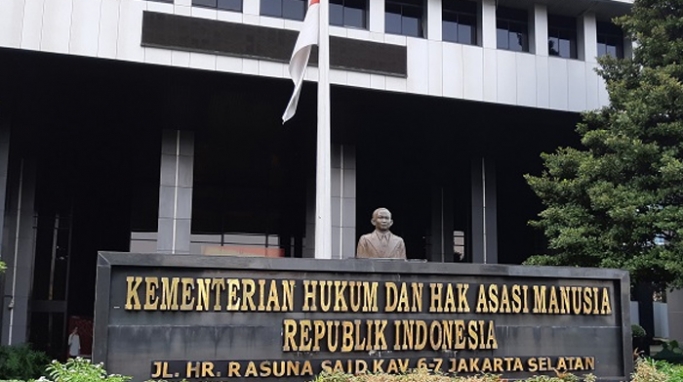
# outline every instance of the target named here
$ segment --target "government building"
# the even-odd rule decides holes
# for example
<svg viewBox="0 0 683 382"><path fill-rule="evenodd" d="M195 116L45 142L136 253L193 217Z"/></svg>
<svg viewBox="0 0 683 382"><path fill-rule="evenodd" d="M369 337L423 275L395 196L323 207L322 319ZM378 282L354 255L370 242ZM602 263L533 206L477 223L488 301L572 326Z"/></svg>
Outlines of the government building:
<svg viewBox="0 0 683 382"><path fill-rule="evenodd" d="M80 326L84 354L89 352L88 326L92 321L98 251L151 252L221 256L313 257L316 183L317 51L313 53L296 116L283 126L281 117L293 89L287 65L306 10L306 0L1 0L0 5L0 196L1 256L8 266L2 278L1 344L30 343L54 357L64 357L69 329ZM404 239L408 258L427 261L516 264L547 249L543 234L527 225L543 207L522 176L542 171L540 153L579 143L574 129L582 111L596 109L610 103L603 82L595 72L598 56L629 57L632 44L610 20L629 12L632 0L330 0L332 259L354 258L358 238L373 229L370 220L373 209L386 206L393 214L393 232Z"/></svg>

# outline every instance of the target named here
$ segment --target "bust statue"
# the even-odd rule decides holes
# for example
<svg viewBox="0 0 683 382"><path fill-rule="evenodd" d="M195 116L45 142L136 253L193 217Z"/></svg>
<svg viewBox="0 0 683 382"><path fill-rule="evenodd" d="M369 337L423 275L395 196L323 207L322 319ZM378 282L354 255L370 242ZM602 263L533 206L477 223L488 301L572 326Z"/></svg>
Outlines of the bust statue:
<svg viewBox="0 0 683 382"><path fill-rule="evenodd" d="M372 233L362 235L358 243L356 258L383 258L406 259L405 245L402 238L391 233L389 229L393 224L390 211L385 208L378 208L373 212L371 222L375 229Z"/></svg>

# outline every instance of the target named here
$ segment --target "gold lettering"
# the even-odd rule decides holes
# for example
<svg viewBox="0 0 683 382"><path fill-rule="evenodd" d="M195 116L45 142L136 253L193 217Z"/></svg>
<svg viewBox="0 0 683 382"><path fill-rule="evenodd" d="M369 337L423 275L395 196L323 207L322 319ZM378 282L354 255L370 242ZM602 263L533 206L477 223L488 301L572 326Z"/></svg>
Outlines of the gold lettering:
<svg viewBox="0 0 683 382"><path fill-rule="evenodd" d="M520 286L518 284L514 284L511 289L512 289L512 312L515 313L520 313L522 309L522 305L521 290Z"/></svg>
<svg viewBox="0 0 683 382"><path fill-rule="evenodd" d="M212 284L211 286L215 293L215 297L214 311L220 311L221 309L221 293L225 288L225 280L222 278L213 278L212 280Z"/></svg>
<svg viewBox="0 0 683 382"><path fill-rule="evenodd" d="M157 310L158 306L159 299L157 298L156 294L158 287L158 277L145 277L146 289L146 297L145 301L144 310Z"/></svg>
<svg viewBox="0 0 683 382"><path fill-rule="evenodd" d="M488 291L489 297L489 312L492 313L498 313L499 306L498 293L498 286L495 284L491 284Z"/></svg>
<svg viewBox="0 0 683 382"><path fill-rule="evenodd" d="M353 350L353 323L349 321L342 321L342 345L341 352L349 352Z"/></svg>
<svg viewBox="0 0 683 382"><path fill-rule="evenodd" d="M544 285L538 286L540 285L533 285L534 295L534 306L533 313L547 313L545 295L546 297L546 286Z"/></svg>
<svg viewBox="0 0 683 382"><path fill-rule="evenodd" d="M126 277L127 285L127 292L125 308L127 310L141 310L141 305L138 293L138 289L142 283L143 277L137 277L129 276Z"/></svg>
<svg viewBox="0 0 683 382"><path fill-rule="evenodd" d="M314 320L313 324L314 326L313 349L311 349L315 352L321 351L320 350L320 346L319 344L322 339L324 339L325 335L325 325L323 320Z"/></svg>
<svg viewBox="0 0 683 382"><path fill-rule="evenodd" d="M203 279L196 279L197 289L197 300L196 311L208 311L210 302L210 295L211 279L207 278Z"/></svg>
<svg viewBox="0 0 683 382"><path fill-rule="evenodd" d="M241 279L242 289L242 302L240 310L243 311L256 311L256 306L254 302L253 297L256 291L256 282L252 279ZM255 364L254 367L255 370Z"/></svg>
<svg viewBox="0 0 683 382"><path fill-rule="evenodd" d="M430 305L429 312L443 312L443 307L442 309L441 303L442 289L443 287L441 283L430 283Z"/></svg>
<svg viewBox="0 0 683 382"><path fill-rule="evenodd" d="M300 327L300 332L299 351L311 351L311 346L312 340L309 336L311 329L311 320L302 320L298 323Z"/></svg>
<svg viewBox="0 0 683 382"><path fill-rule="evenodd" d="M344 291L348 285L348 281L334 281L335 291L335 300L334 311L339 312L339 311L344 312L348 312L348 307L346 303Z"/></svg>
<svg viewBox="0 0 683 382"><path fill-rule="evenodd" d="M608 288L603 288L602 291L602 299L601 310L601 314L606 315L608 315L612 313L611 303L610 300L610 296Z"/></svg>
<svg viewBox="0 0 683 382"><path fill-rule="evenodd" d="M394 282L386 282L385 284L386 302L384 312L394 312L398 304L398 288Z"/></svg>
<svg viewBox="0 0 683 382"><path fill-rule="evenodd" d="M179 278L175 277L171 278L169 282L169 277L161 277L162 295L160 309L163 310L178 310L178 290Z"/></svg>
<svg viewBox="0 0 683 382"><path fill-rule="evenodd" d="M226 310L231 311L235 311L239 310L240 299L238 295L240 288L238 279L227 279L227 301Z"/></svg>
<svg viewBox="0 0 683 382"><path fill-rule="evenodd" d="M503 284L501 289L500 302L500 306L499 310L500 312L511 313L511 309L508 289L507 285Z"/></svg>
<svg viewBox="0 0 683 382"><path fill-rule="evenodd" d="M480 283L478 290L478 299L475 311L478 313L488 313L488 305L486 295L486 290L484 285Z"/></svg>
<svg viewBox="0 0 683 382"><path fill-rule="evenodd" d="M316 300L316 288L318 281L314 280L303 280L304 298L304 303L303 301L302 311L317 311Z"/></svg>
<svg viewBox="0 0 683 382"><path fill-rule="evenodd" d="M192 295L192 291L194 288L194 280L191 278L181 278L182 290L182 297L181 301L180 310L192 310L192 306L194 305L194 296Z"/></svg>
<svg viewBox="0 0 683 382"><path fill-rule="evenodd" d="M266 303L266 311L280 311L280 298L278 294L278 290L276 280L271 280L269 294L268 299Z"/></svg>
<svg viewBox="0 0 683 382"><path fill-rule="evenodd" d="M549 290L550 293L548 307L548 312L551 314L557 314L559 313L558 300L555 286L551 286Z"/></svg>
<svg viewBox="0 0 683 382"><path fill-rule="evenodd" d="M591 314L592 308L592 290L587 287L583 289L583 309L582 313L585 314Z"/></svg>
<svg viewBox="0 0 683 382"><path fill-rule="evenodd" d="M289 319L285 319L283 322L283 351L297 351L298 349L295 339L295 336L297 332L297 324L295 320Z"/></svg>
<svg viewBox="0 0 683 382"><path fill-rule="evenodd" d="M377 291L379 283L377 282L363 282L364 297L363 310L365 312L378 312L378 302Z"/></svg>
<svg viewBox="0 0 683 382"><path fill-rule="evenodd" d="M422 312L422 303L423 283L419 283L411 282L412 299L412 303L411 312Z"/></svg>
<svg viewBox="0 0 683 382"><path fill-rule="evenodd" d="M332 300L332 291L333 281L319 281L320 291L320 307L323 312L327 312L330 311Z"/></svg>

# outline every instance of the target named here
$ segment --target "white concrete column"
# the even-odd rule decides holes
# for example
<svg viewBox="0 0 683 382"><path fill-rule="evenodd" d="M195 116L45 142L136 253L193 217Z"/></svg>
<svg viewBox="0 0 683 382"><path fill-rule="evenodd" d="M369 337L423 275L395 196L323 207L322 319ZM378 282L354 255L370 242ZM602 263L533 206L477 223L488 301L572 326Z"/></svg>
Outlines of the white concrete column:
<svg viewBox="0 0 683 382"><path fill-rule="evenodd" d="M683 339L683 325L679 324L683 321L683 289L679 289L672 291L667 291L667 299L668 319L669 327L668 329L669 339L679 341L679 344Z"/></svg>
<svg viewBox="0 0 683 382"><path fill-rule="evenodd" d="M426 37L430 40L441 41L442 39L442 0L427 0L427 24L428 24Z"/></svg>
<svg viewBox="0 0 683 382"><path fill-rule="evenodd" d="M372 32L385 33L385 0L369 0L369 30Z"/></svg>
<svg viewBox="0 0 683 382"><path fill-rule="evenodd" d="M192 202L193 179L194 133L190 131L164 130L162 138L162 151L161 158L158 227L157 251L161 253L189 253L190 245Z"/></svg>
<svg viewBox="0 0 683 382"><path fill-rule="evenodd" d="M252 15L260 15L260 4L261 0L243 0L243 14Z"/></svg>
<svg viewBox="0 0 683 382"><path fill-rule="evenodd" d="M2 334L2 344L11 345L21 344L27 342L28 325L30 317L29 312L29 302L33 277L35 250L35 219L36 161L30 157L21 157L12 167L9 178L8 204L6 214L6 222L5 226L7 242L3 244L3 258L7 266L4 277L4 286Z"/></svg>
<svg viewBox="0 0 683 382"><path fill-rule="evenodd" d="M546 5L542 4L535 4L530 18L529 35L529 42L531 53L541 56L549 56L548 47L548 14Z"/></svg>
<svg viewBox="0 0 683 382"><path fill-rule="evenodd" d="M577 19L577 47L578 59L588 62L596 62L597 52L597 24L595 14L591 12L587 12Z"/></svg>
<svg viewBox="0 0 683 382"><path fill-rule="evenodd" d="M481 44L483 48L493 49L497 49L496 28L496 0L483 0L481 4L481 18L480 22L481 28L479 35L481 35Z"/></svg>
<svg viewBox="0 0 683 382"><path fill-rule="evenodd" d="M356 217L356 163L355 146L333 144L331 156L331 182L332 254L331 259L342 259L355 257L356 243L356 229L355 225ZM307 258L314 258L315 232L315 179L310 179L307 184L306 229L302 257Z"/></svg>

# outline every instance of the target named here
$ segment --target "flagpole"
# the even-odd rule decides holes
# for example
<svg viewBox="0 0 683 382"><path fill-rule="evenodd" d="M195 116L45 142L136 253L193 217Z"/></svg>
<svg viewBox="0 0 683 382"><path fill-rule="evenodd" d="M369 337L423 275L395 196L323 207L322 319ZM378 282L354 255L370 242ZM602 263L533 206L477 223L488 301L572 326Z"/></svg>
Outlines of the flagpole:
<svg viewBox="0 0 683 382"><path fill-rule="evenodd" d="M315 255L316 259L331 259L332 255L331 241L332 237L331 224L331 150L330 105L329 60L329 0L320 0L319 39L319 45L318 68L319 72L318 89L318 101L317 113L318 117L317 136L316 195Z"/></svg>

